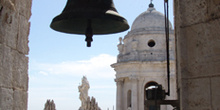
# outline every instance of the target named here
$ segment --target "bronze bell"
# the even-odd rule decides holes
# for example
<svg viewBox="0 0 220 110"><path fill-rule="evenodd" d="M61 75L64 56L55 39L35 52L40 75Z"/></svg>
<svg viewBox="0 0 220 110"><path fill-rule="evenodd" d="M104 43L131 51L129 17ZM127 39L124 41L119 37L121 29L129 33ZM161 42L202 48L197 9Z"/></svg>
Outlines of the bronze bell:
<svg viewBox="0 0 220 110"><path fill-rule="evenodd" d="M130 28L129 27L129 26L126 19L121 16L120 16L115 8L112 0L68 0L67 4L62 13L54 18L50 26L53 29L60 32L75 34L85 34L86 36L87 46L89 47L91 46L92 38L93 34L108 34L120 32L124 31Z"/></svg>

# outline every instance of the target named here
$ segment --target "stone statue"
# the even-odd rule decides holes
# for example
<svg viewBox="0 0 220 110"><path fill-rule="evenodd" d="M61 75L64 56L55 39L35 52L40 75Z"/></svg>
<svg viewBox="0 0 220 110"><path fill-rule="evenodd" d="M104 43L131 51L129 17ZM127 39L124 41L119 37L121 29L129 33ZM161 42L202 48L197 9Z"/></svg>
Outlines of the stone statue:
<svg viewBox="0 0 220 110"><path fill-rule="evenodd" d="M45 106L44 110L56 110L54 101L53 100L51 101L52 100L47 100L46 104L45 102Z"/></svg>
<svg viewBox="0 0 220 110"><path fill-rule="evenodd" d="M119 54L122 54L124 49L124 44L122 44L122 37L120 37L119 40L118 48Z"/></svg>
<svg viewBox="0 0 220 110"><path fill-rule="evenodd" d="M79 97L81 101L81 108L80 106L79 110L102 110L98 107L98 103L97 103L95 98L93 96L90 100L90 96L89 98L88 93L89 87L90 89L89 83L86 77L84 75L82 79L82 84L79 86L78 87L80 93L80 97Z"/></svg>
<svg viewBox="0 0 220 110"><path fill-rule="evenodd" d="M122 37L120 37L119 40L119 44L122 44Z"/></svg>
<svg viewBox="0 0 220 110"><path fill-rule="evenodd" d="M89 83L86 77L84 75L82 79L82 84L79 86L78 87L80 93L80 97L79 98L81 101L81 108L80 106L79 110L86 110L87 105L88 93L89 87L90 89Z"/></svg>

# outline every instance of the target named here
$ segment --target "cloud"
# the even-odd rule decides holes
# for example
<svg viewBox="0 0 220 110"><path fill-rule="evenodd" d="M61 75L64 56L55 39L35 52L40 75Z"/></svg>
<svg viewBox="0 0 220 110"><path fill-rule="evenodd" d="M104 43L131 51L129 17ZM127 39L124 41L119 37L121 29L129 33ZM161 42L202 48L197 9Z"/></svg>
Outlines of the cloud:
<svg viewBox="0 0 220 110"><path fill-rule="evenodd" d="M48 76L48 73L43 71L39 71L39 73L43 75Z"/></svg>
<svg viewBox="0 0 220 110"><path fill-rule="evenodd" d="M60 75L69 75L80 76L84 75L91 78L97 77L102 78L114 78L115 73L113 69L113 68L110 67L110 65L116 62L116 58L117 57L106 54L101 54L99 55L94 57L89 59L90 60L72 61L67 61L54 64L55 63L44 63L32 62L30 65L30 71L35 71L39 74L46 75L53 75L51 74Z"/></svg>
<svg viewBox="0 0 220 110"><path fill-rule="evenodd" d="M109 66L116 62L116 57L106 54L101 54L91 58L87 60L73 61L68 61L57 63L42 63L35 61L31 60L29 66L29 104L29 108L34 110L43 109L44 104L47 99L52 99L55 101L57 109L61 108L67 110L77 108L79 108L81 101L80 103L78 88L81 82L82 75L86 75L90 85L89 96L94 96L99 103L100 108L106 108L115 104L115 100L116 94L115 95L116 86L114 81L115 73L114 69ZM65 104L64 102L65 99Z"/></svg>

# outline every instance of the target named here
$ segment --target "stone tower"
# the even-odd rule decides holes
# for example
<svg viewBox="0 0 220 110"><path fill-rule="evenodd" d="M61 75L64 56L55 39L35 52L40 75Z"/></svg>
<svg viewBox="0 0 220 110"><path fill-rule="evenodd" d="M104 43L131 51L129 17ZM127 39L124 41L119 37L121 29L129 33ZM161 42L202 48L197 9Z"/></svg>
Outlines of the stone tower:
<svg viewBox="0 0 220 110"><path fill-rule="evenodd" d="M146 11L139 15L135 20L132 25L131 30L124 38L125 39L120 38L120 42L118 45L119 54L117 58L117 63L111 65L116 72L116 78L115 80L117 84L117 91L116 106L117 110L146 110L144 103L147 99L146 98L146 92L145 92L148 87L153 86L157 84L161 84L167 92L167 74L166 70L167 65L166 54L165 27L164 15L157 11L155 9L152 3L151 3ZM176 90L176 81L175 58L175 46L174 31L172 28L171 22L169 26L170 34L169 46L170 48L170 77L171 87L170 85L171 96L165 98L167 99L176 99L177 95ZM161 110L172 110L172 107L166 106L161 106Z"/></svg>

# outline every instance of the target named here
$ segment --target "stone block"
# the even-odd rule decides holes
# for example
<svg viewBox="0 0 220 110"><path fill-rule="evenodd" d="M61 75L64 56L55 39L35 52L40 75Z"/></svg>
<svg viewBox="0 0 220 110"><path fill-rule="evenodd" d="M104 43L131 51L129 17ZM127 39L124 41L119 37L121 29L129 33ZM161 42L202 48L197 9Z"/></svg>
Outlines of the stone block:
<svg viewBox="0 0 220 110"><path fill-rule="evenodd" d="M220 95L219 93L220 89L219 85L220 83L220 76L218 77L213 77L211 80L211 91L212 97L211 95L212 100L212 104L213 110L220 110L220 101L219 103Z"/></svg>
<svg viewBox="0 0 220 110"><path fill-rule="evenodd" d="M26 91L20 90L14 90L13 99L14 97L13 104L14 110L26 110L27 108L27 99L28 95Z"/></svg>
<svg viewBox="0 0 220 110"><path fill-rule="evenodd" d="M13 110L13 90L12 89L8 89L0 87L0 110Z"/></svg>
<svg viewBox="0 0 220 110"><path fill-rule="evenodd" d="M8 36L6 37L5 37L5 41L7 45L14 49L16 49L17 40L18 34L18 19L17 21L18 17L16 13L12 14L14 15L10 15L8 16L12 18L7 18L12 20L8 22L10 25L6 25L4 26L5 28L5 36Z"/></svg>
<svg viewBox="0 0 220 110"><path fill-rule="evenodd" d="M210 86L210 79L208 78L199 78L197 79L182 79L182 85L180 97L181 97L181 101L182 109L180 110L211 110L211 98L210 93L211 95Z"/></svg>
<svg viewBox="0 0 220 110"><path fill-rule="evenodd" d="M208 39L207 43L208 42L210 42L211 45L209 49L213 51L212 52L210 58L212 58L211 61L220 61L220 38L219 34L220 36L220 30L219 32L220 28L220 17L219 19L213 20L209 22L208 21L207 28L208 30L209 28L209 33L207 37Z"/></svg>
<svg viewBox="0 0 220 110"><path fill-rule="evenodd" d="M215 52L214 48L220 48L215 46L217 42L216 38L211 38L213 37L209 29L207 29L208 25L208 23L202 23L200 24L199 24L187 27L183 29L181 35L184 35L184 37L182 37L178 40L181 40L181 42L178 42L181 48L180 50L176 49L179 51L181 51L181 53L177 52L181 56L179 60L180 60L182 71L181 69L182 76L183 78L196 77L206 76L210 76L214 74L213 72L214 68L212 65L213 59L214 56L219 57L219 53L218 55L214 54ZM203 30L208 30L206 31Z"/></svg>
<svg viewBox="0 0 220 110"><path fill-rule="evenodd" d="M181 26L185 27L186 26L192 25L193 24L197 24L203 22L207 20L207 0L184 0L184 2L179 2L179 10L180 8L179 12L181 12L180 16L181 22Z"/></svg>
<svg viewBox="0 0 220 110"><path fill-rule="evenodd" d="M12 0L19 14L25 17L26 17L27 20L29 20L31 16L31 10L32 4L32 0Z"/></svg>
<svg viewBox="0 0 220 110"><path fill-rule="evenodd" d="M187 39L187 45L186 43L187 47L188 53L187 53L189 57L188 56L189 60L191 60L196 61L200 63L204 62L208 62L210 59L206 56L210 56L212 52L212 50L210 49L212 46L211 42L208 41L210 41L209 37L207 37L209 32L206 32L209 31L207 28L207 27L208 26L204 23L196 25L195 25L184 29L186 29L185 33L186 32L185 36ZM206 31L205 31L203 30L208 30Z"/></svg>
<svg viewBox="0 0 220 110"><path fill-rule="evenodd" d="M0 74L0 88L1 86L8 87L12 87L12 81L13 81L12 77L13 59L13 55L10 48L2 44L0 44L0 71L1 69Z"/></svg>
<svg viewBox="0 0 220 110"><path fill-rule="evenodd" d="M214 68L213 72L214 74L215 75L220 75L220 60L219 60L215 62L214 61L212 65Z"/></svg>
<svg viewBox="0 0 220 110"><path fill-rule="evenodd" d="M23 54L20 53L16 51L14 51L14 55L13 68L13 87L25 90L26 92L28 89L28 57L27 57Z"/></svg>
<svg viewBox="0 0 220 110"><path fill-rule="evenodd" d="M208 11L209 19L215 19L220 17L220 12L219 14L220 10L220 0L209 0L210 2L208 5Z"/></svg>
<svg viewBox="0 0 220 110"><path fill-rule="evenodd" d="M7 5L11 5L8 3L4 3L3 6L0 6L0 11L1 9L0 13L1 17L0 15L0 22L1 20L0 25L1 25L0 32L0 43L5 43L9 46L15 49L16 49L17 36L18 32L18 14Z"/></svg>
<svg viewBox="0 0 220 110"><path fill-rule="evenodd" d="M183 78L193 78L200 77L211 76L215 74L214 70L215 68L212 64L212 62L207 62L209 63L197 63L190 65L187 66L188 71L185 72L183 76Z"/></svg>
<svg viewBox="0 0 220 110"><path fill-rule="evenodd" d="M19 16L19 32L18 36L17 47L18 51L19 51L27 55L29 51L28 42L29 42L28 38L29 34L29 30L30 24L27 19L23 16Z"/></svg>
<svg viewBox="0 0 220 110"><path fill-rule="evenodd" d="M210 33L208 34L210 34L209 38L213 41L214 40L220 40L219 33L220 35L220 30L219 32L220 26L220 17L219 19L209 20L211 21L207 22L208 24L206 28L207 29L208 29Z"/></svg>

